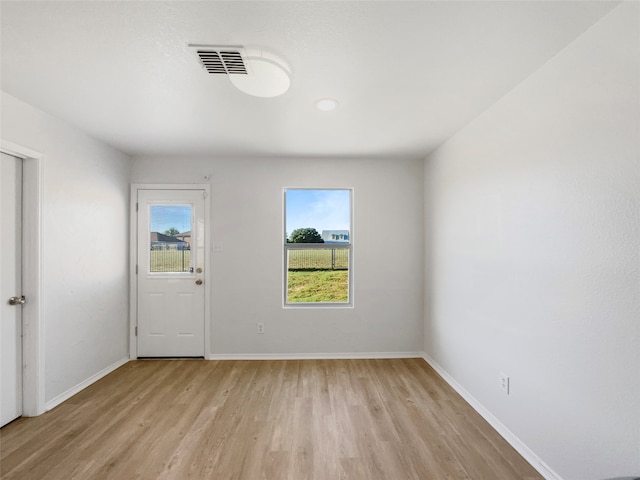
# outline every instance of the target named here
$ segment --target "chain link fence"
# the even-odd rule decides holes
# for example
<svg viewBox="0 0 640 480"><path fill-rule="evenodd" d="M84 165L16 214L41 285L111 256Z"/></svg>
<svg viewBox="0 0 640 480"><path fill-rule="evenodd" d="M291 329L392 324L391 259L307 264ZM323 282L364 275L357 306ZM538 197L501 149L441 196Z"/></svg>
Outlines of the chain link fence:
<svg viewBox="0 0 640 480"><path fill-rule="evenodd" d="M288 249L288 270L293 271L335 270L348 270L349 262L349 249L345 248L338 248L334 249Z"/></svg>
<svg viewBox="0 0 640 480"><path fill-rule="evenodd" d="M190 271L191 263L191 251L187 249L152 249L150 252L150 273L182 273Z"/></svg>

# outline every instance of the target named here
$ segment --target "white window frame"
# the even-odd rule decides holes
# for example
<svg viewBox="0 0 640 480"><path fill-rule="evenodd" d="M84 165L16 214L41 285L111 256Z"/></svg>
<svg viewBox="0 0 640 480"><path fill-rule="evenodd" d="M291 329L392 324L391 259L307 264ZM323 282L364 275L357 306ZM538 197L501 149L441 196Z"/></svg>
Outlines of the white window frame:
<svg viewBox="0 0 640 480"><path fill-rule="evenodd" d="M354 280L354 272L353 268L354 264L353 234L354 216L354 189L350 187L285 187L282 194L283 210L283 228L282 232L283 252L283 308L289 309L294 308L354 308L353 284ZM286 192L290 190L344 190L349 191L349 211L350 215L349 236L349 243L344 243L327 244L325 243L287 243L286 218ZM291 250L318 250L320 249L343 249L348 251L348 302L288 302L287 298L288 288L288 252Z"/></svg>

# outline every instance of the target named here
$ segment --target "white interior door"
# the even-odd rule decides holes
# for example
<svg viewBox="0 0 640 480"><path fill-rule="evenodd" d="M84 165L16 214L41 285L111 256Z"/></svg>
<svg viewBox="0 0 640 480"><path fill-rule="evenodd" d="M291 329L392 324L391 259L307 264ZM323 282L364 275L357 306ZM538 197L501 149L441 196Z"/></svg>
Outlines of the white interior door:
<svg viewBox="0 0 640 480"><path fill-rule="evenodd" d="M205 243L204 190L138 190L137 275L137 357L203 357L205 352L204 344L205 298L204 272L205 264Z"/></svg>
<svg viewBox="0 0 640 480"><path fill-rule="evenodd" d="M1 308L0 331L1 352L0 357L1 390L0 425L4 425L22 415L22 301L22 258L21 254L22 236L22 160L2 153L1 157L0 178L0 297Z"/></svg>

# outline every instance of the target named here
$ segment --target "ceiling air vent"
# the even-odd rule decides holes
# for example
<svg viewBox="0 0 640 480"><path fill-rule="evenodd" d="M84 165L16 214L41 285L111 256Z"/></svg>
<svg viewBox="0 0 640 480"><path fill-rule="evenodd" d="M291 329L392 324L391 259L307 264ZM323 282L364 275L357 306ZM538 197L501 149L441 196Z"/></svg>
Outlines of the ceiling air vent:
<svg viewBox="0 0 640 480"><path fill-rule="evenodd" d="M230 50L198 49L197 53L203 66L211 74L238 74L247 75L247 70L240 51L234 50Z"/></svg>
<svg viewBox="0 0 640 480"><path fill-rule="evenodd" d="M249 95L266 98L282 95L288 90L291 84L290 71L283 61L274 55L256 47L248 49L242 46L234 45L188 44L197 53L200 63L210 74L220 74L220 81L215 82L221 85L225 83L224 76L239 90Z"/></svg>

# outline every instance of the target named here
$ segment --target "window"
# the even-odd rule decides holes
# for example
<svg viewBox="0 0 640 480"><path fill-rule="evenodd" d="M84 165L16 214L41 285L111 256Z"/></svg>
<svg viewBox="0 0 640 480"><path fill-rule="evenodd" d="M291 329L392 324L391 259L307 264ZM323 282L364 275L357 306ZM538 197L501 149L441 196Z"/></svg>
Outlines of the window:
<svg viewBox="0 0 640 480"><path fill-rule="evenodd" d="M149 213L149 225L150 229L149 236L150 244L149 273L181 273L193 271L190 247L190 238L192 209L191 205L151 205Z"/></svg>
<svg viewBox="0 0 640 480"><path fill-rule="evenodd" d="M284 305L305 307L322 306L352 306L352 275L353 253L351 240L352 236L352 189L315 189L285 188L284 193L284 216L285 220L284 245Z"/></svg>

